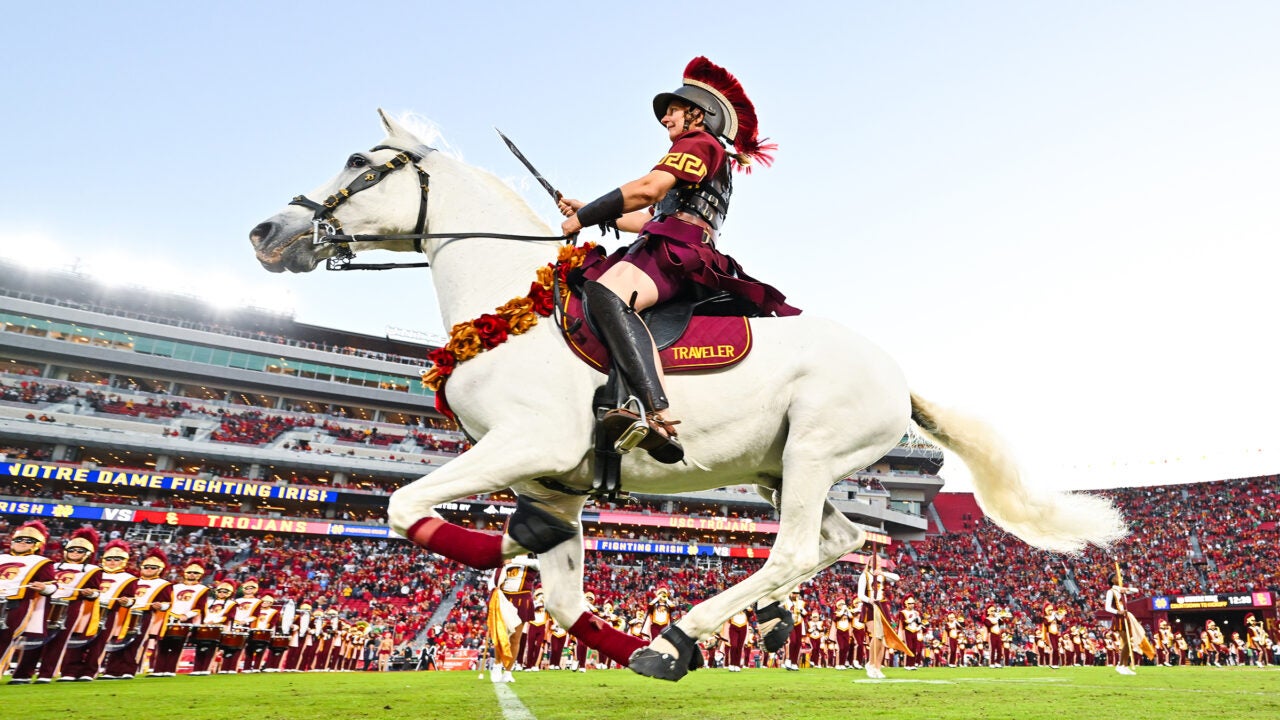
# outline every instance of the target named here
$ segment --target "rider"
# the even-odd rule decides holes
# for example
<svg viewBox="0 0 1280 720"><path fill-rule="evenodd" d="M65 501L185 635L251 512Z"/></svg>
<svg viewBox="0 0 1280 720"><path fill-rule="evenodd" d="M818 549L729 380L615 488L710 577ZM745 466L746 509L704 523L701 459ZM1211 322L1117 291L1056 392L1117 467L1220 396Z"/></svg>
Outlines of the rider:
<svg viewBox="0 0 1280 720"><path fill-rule="evenodd" d="M746 275L734 260L716 250L716 240L727 211L732 188L731 167L746 170L753 159L770 165L773 145L761 144L754 107L733 75L700 56L686 66L682 87L655 96L652 110L667 131L672 147L649 173L585 204L572 198L559 201L565 236L577 234L583 227L613 223L622 231L639 233L639 238L629 247L616 251L605 262L603 275L583 285L589 315L630 387L639 397L647 418L624 408L611 411L603 419L610 434L622 435L629 428L648 424L648 433L638 444L660 462L673 464L684 458L663 387L663 373L652 338L637 312L669 300L694 284L729 292L751 304L756 314L798 315L777 290ZM726 154L725 142L733 145L736 153Z"/></svg>

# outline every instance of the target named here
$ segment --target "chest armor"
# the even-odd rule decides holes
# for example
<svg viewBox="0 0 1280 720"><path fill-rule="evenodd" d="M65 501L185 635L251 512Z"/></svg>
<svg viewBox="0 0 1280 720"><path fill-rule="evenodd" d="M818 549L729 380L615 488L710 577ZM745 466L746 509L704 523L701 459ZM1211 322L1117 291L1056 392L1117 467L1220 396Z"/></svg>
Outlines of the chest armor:
<svg viewBox="0 0 1280 720"><path fill-rule="evenodd" d="M730 164L727 160L715 175L697 184L680 182L665 195L655 207L655 219L659 219L682 212L690 213L706 221L713 229L718 230L727 214L732 188Z"/></svg>

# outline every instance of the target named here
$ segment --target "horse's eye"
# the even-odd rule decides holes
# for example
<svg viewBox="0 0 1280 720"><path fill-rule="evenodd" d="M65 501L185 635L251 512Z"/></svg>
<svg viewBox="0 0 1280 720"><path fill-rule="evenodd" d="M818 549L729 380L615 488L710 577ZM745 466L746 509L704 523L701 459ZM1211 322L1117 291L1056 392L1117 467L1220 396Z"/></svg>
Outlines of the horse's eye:
<svg viewBox="0 0 1280 720"><path fill-rule="evenodd" d="M356 169L364 167L368 165L368 160L360 154L354 154L347 159L346 167L352 169Z"/></svg>

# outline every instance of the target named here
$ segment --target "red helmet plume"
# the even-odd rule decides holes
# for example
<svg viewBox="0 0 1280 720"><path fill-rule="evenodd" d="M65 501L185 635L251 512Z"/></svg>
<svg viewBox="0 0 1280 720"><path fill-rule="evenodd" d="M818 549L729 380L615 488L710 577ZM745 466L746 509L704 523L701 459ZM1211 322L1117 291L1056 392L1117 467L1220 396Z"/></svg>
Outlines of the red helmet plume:
<svg viewBox="0 0 1280 720"><path fill-rule="evenodd" d="M132 548L125 540L115 539L117 540L112 540L103 548L102 553L104 556L108 554L111 549L120 549L126 554L132 556Z"/></svg>
<svg viewBox="0 0 1280 720"><path fill-rule="evenodd" d="M68 535L64 544L64 548L79 547L86 549L90 552L96 552L100 539L99 533L91 527L87 526L78 529L72 532Z"/></svg>
<svg viewBox="0 0 1280 720"><path fill-rule="evenodd" d="M146 560L154 558L158 560L167 567L170 564L167 556L159 547L153 547L145 554L142 560L144 564Z"/></svg>

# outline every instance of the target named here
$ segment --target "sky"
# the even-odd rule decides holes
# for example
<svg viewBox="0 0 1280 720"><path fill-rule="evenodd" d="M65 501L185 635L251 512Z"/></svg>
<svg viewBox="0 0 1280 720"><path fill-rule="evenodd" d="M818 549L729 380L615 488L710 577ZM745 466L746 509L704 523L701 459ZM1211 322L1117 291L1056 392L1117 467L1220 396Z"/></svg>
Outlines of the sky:
<svg viewBox="0 0 1280 720"><path fill-rule="evenodd" d="M303 12L289 3L25 3L6 10L5 95L0 130L7 168L0 176L0 254L39 267L70 268L116 282L289 311L301 322L382 335L391 327L442 336L429 270L276 276L260 269L247 240L249 229L337 172L346 156L382 138L375 109L425 118L439 129L438 145L510 182L548 222L558 223L555 207L492 132L496 125L566 194L588 200L644 174L667 149L666 134L651 115L651 97L677 87L686 62L702 54L736 74L756 104L763 134L779 144L775 166L739 178L720 247L808 313L830 317L872 339L899 361L916 393L985 419L1003 435L1033 484L1075 489L1229 478L1280 472L1277 290L1280 244L1280 2L1219 2L986 2L706 3L675 6L593 3L309 2ZM966 490L964 469L948 461L946 490Z"/></svg>

